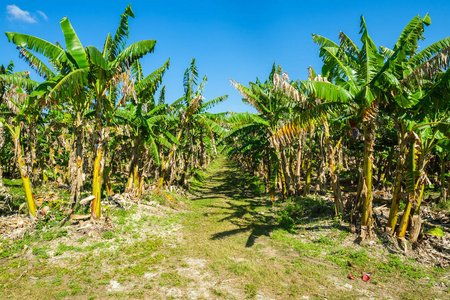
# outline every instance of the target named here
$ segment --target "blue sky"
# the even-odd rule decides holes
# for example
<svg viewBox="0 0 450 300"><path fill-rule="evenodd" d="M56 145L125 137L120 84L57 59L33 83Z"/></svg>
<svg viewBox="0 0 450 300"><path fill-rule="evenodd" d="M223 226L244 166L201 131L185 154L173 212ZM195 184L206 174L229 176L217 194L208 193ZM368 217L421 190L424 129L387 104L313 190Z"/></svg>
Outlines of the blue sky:
<svg viewBox="0 0 450 300"><path fill-rule="evenodd" d="M245 85L258 77L262 80L266 79L275 60L292 79L307 79L307 67L311 65L320 72L321 61L318 56L318 46L312 42L311 34L315 33L337 41L339 31L343 31L358 43L360 16L364 14L371 36L377 45L392 47L404 27L416 14L423 16L428 12L433 23L425 31L426 40L420 45L424 47L450 35L450 1L363 1L234 1L152 1L131 1L135 19L130 19L130 43L145 39L157 39L155 52L146 56L142 61L145 76L160 66L170 57L171 65L163 80L166 87L166 100L169 104L183 95L183 75L192 58L196 58L199 74L209 76L203 96L208 100L228 93L229 99L211 110L212 112L229 111L255 111L241 102L241 97L229 82L229 77ZM122 13L130 1L90 1L80 0L75 2L47 1L20 1L0 0L0 32L11 31L33 35L51 42L57 41L64 45L64 39L59 23L64 16L68 17L84 46L93 45L101 48L108 32L114 34ZM0 38L0 64L6 65L13 59L17 71L29 69L19 58L16 49L3 34ZM32 79L41 80L33 74Z"/></svg>

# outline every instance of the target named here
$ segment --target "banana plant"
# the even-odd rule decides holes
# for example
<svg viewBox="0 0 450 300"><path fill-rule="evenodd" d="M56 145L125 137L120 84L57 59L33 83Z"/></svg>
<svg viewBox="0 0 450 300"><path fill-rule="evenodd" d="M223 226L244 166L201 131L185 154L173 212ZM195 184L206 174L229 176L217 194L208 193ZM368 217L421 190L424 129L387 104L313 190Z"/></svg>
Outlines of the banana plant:
<svg viewBox="0 0 450 300"><path fill-rule="evenodd" d="M270 189L273 198L274 197L276 176L279 170L282 186L283 199L295 194L293 178L286 155L286 149L277 143L271 144L269 138L275 134L282 126L286 119L289 119L293 111L293 107L291 98L302 100L297 90L290 85L287 73L283 73L280 66L274 64L268 80L263 84L257 79L255 83L250 82L248 87L229 79L234 86L244 98L243 102L251 105L259 112L258 116L266 121L264 122L257 122L252 124L252 126L259 126L263 132L264 139L266 139L267 153L269 160L267 173L271 175L267 181L272 183ZM238 127L227 135L231 136L242 129ZM246 115L239 115L231 118L243 117ZM245 128L251 124L244 124Z"/></svg>
<svg viewBox="0 0 450 300"><path fill-rule="evenodd" d="M205 112L206 110L227 99L227 95L218 97L204 103L202 94L208 77L204 76L200 84L197 83L198 77L198 71L195 62L192 58L190 66L186 69L183 80L184 90L184 95L173 103L171 105L179 120L176 137L176 142L173 143L172 149L162 162L162 169L157 188L161 189L164 183L165 177L171 162L182 140L183 135L188 142L187 153L184 157L182 181L186 184L186 175L190 166L189 161L193 153L193 147L195 143L194 138L195 136L193 130L201 127L212 140L215 134L222 134L225 130L215 121L216 115Z"/></svg>
<svg viewBox="0 0 450 300"><path fill-rule="evenodd" d="M163 104L157 104L155 100L155 93L162 81L164 74L169 67L169 60L166 61L164 65L144 78L141 66L139 60L136 60L132 67L136 81L136 101L130 100L129 109L120 112L126 114L128 118L129 124L133 124L132 128L133 136L131 156L129 164L129 171L128 180L126 186L126 191L137 190L139 195L142 188L138 188L140 180L138 175L139 169L143 167L138 165L140 160L143 165L143 159L139 160L139 155L138 155L145 143L148 147L150 156L159 166L159 155L156 142L159 141L163 144L169 144L159 133L163 132L170 139L174 140L173 136L161 126L167 117L167 105Z"/></svg>
<svg viewBox="0 0 450 300"><path fill-rule="evenodd" d="M67 50L64 50L58 42L54 44L33 36L19 33L10 32L6 32L9 41L17 45L21 57L40 75L46 80L37 86L31 94L31 96L36 98L40 101L45 103L49 106L64 104L68 103L72 108L76 141L73 148L75 166L69 166L73 173L71 176L72 180L71 200L74 205L80 197L81 186L82 182L82 165L83 117L90 104L86 89L89 66L82 46L76 34L67 18L63 18L60 23L63 34L66 42ZM33 52L42 55L47 58L52 66L53 71L32 53Z"/></svg>
<svg viewBox="0 0 450 300"><path fill-rule="evenodd" d="M423 93L418 93L421 97L414 106L410 108L410 115L403 118L407 129L407 144L409 149L404 177L406 180L406 186L405 190L408 195L408 202L397 229L397 234L399 238L404 238L410 218L412 225L410 229L410 241L415 242L420 232L421 221L419 213L424 192L425 186L429 181L425 168L435 147L445 146L450 126L448 116L448 110L450 109L448 92L450 91L450 68L445 71L441 71L433 80L425 79L431 83L423 89ZM393 221L389 224L392 229L394 228L396 219L396 211L394 211Z"/></svg>
<svg viewBox="0 0 450 300"><path fill-rule="evenodd" d="M39 116L40 111L37 105L32 105L33 99L29 97L26 90L28 87L28 92L39 84L33 81L28 78L28 72L12 73L11 63L7 73L0 75L1 88L2 88L1 100L6 102L9 112L0 114L0 123L5 126L10 133L14 143L14 151L26 196L29 213L32 218L36 217L37 205L33 193L32 186L30 180L30 173L24 157L25 155L23 147L21 143L21 136L24 120L30 126L33 121ZM12 120L8 122L5 117L7 117ZM22 85L22 88L16 85Z"/></svg>

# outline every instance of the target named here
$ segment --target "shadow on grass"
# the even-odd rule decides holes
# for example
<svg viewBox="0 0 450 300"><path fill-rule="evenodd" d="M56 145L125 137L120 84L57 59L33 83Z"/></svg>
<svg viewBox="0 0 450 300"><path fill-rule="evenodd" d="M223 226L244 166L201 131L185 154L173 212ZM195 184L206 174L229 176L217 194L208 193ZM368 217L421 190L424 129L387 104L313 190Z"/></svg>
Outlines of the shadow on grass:
<svg viewBox="0 0 450 300"><path fill-rule="evenodd" d="M217 215L224 216L217 222L229 222L237 228L212 234L210 239L215 240L221 239L248 232L249 234L245 247L250 247L254 245L259 236L269 236L272 231L278 227L274 216L267 212L267 208L271 206L272 203L260 197L262 188L261 184L257 182L256 177L244 173L238 170L232 162L224 162L226 168L216 171L213 176L209 181L213 186L201 188L201 196L193 199L193 201L210 200L222 197L229 200L225 202L208 204L204 206L218 210L215 212L208 212L208 215Z"/></svg>

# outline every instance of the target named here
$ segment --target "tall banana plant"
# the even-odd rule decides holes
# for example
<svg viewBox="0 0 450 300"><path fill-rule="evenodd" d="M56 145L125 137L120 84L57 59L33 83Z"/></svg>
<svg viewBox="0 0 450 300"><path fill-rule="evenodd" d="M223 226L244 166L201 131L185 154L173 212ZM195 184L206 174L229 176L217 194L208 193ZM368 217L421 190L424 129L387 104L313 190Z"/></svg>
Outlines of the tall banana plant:
<svg viewBox="0 0 450 300"><path fill-rule="evenodd" d="M5 126L10 133L14 143L14 151L26 196L28 209L30 216L34 218L36 216L37 206L33 193L32 186L30 180L30 169L26 162L23 146L21 142L23 122L25 120L29 127L34 122L39 115L40 111L37 105L33 107L32 103L34 99L28 96L29 92L39 84L33 81L28 78L28 72L13 73L12 70L13 65L11 63L6 70L2 68L3 74L0 75L1 93L0 103L5 102L9 112L0 112L0 119L1 127ZM7 122L7 117L11 121Z"/></svg>
<svg viewBox="0 0 450 300"><path fill-rule="evenodd" d="M75 166L68 166L72 171L71 179L72 183L71 196L73 204L79 199L81 190L82 179L83 117L90 104L90 100L87 96L88 92L87 87L87 75L89 72L89 67L84 50L76 34L67 18L63 18L60 23L61 27L66 43L67 50L64 50L59 43L54 44L33 36L19 33L6 32L9 41L17 45L20 52L20 56L40 75L46 80L35 88L31 96L34 97L50 106L57 104L68 103L72 109L74 116L74 125L76 140L73 147L74 160ZM42 55L48 59L53 68L53 71L34 55L32 52Z"/></svg>
<svg viewBox="0 0 450 300"><path fill-rule="evenodd" d="M404 238L409 223L410 225L410 241L415 242L420 232L420 228L422 223L420 216L420 209L425 187L430 181L427 176L426 167L433 150L441 145L445 147L447 140L445 135L449 136L450 128L448 114L448 110L450 109L448 92L450 91L450 68L445 71L441 71L428 85L423 88L424 94L421 98L417 100L417 104L410 108L403 116L402 120L406 129L405 140L401 142L408 148L408 154L406 157L404 175L406 185L405 190L408 195L408 202L397 229L397 234L399 238ZM399 199L394 198L390 214L388 226L394 231L398 213Z"/></svg>
<svg viewBox="0 0 450 300"><path fill-rule="evenodd" d="M170 144L161 136L162 131L170 139L174 140L174 137L162 126L168 116L167 113L167 105L163 103L159 104L154 100L155 93L162 81L164 75L170 64L168 59L163 66L144 78L143 72L139 60L136 60L132 67L133 72L136 79L136 102L133 98L129 104L129 108L118 112L123 115L132 129L133 135L132 147L128 173L129 171L128 180L126 186L126 191L137 190L139 195L142 188L138 188L141 181L138 176L139 168L139 153L144 144L148 146L150 157L159 165L159 156L157 143L164 144Z"/></svg>
<svg viewBox="0 0 450 300"><path fill-rule="evenodd" d="M283 196L285 198L295 194L293 179L286 156L286 150L278 144L270 145L269 138L277 132L282 126L286 119L289 119L292 114L293 107L291 98L296 98L299 102L302 99L298 91L289 84L289 80L287 73L283 73L280 67L274 64L268 80L263 84L257 79L256 83L250 82L248 87L229 79L234 86L244 98L243 101L250 104L258 111L259 115L265 122L261 122L253 123L253 126L259 126L263 132L264 139L266 140L267 152L269 160L267 173L271 176L267 181L272 183L270 188L273 198L274 194L274 185L278 170L280 167L280 177L282 178ZM229 136L243 130L238 127L228 134ZM249 124L244 123L246 128Z"/></svg>
<svg viewBox="0 0 450 300"><path fill-rule="evenodd" d="M92 204L93 219L100 218L101 212L100 203L103 172L105 165L105 156L107 149L109 127L119 107L124 105L129 97L136 98L134 82L131 73L131 68L134 62L145 55L154 51L156 40L144 40L136 42L126 47L126 40L129 36L128 17L134 17L134 14L129 5L121 16L120 24L113 39L109 34L104 44L103 52L92 46L86 47L86 55L91 66L92 84L95 112L95 152L93 186L93 194L95 198Z"/></svg>
<svg viewBox="0 0 450 300"><path fill-rule="evenodd" d="M227 95L218 97L204 103L204 98L202 94L208 79L205 75L199 85L198 83L198 71L195 62L192 58L190 66L186 69L183 82L184 88L184 95L173 103L171 105L172 109L176 112L179 122L176 137L176 141L173 145L172 149L162 163L162 170L158 184L158 189L162 188L169 165L182 140L183 135L188 142L187 151L184 157L182 181L186 184L186 175L190 165L188 161L193 154L193 147L195 143L195 137L194 130L201 128L213 140L215 134L221 134L225 131L218 123L214 114L207 113L206 110L227 99Z"/></svg>

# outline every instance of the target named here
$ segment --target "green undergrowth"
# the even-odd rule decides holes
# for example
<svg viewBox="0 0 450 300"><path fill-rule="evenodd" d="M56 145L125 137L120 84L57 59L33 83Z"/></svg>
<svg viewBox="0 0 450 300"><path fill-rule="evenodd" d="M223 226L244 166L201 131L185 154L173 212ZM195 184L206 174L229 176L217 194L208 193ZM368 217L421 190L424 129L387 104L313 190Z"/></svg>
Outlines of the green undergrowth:
<svg viewBox="0 0 450 300"><path fill-rule="evenodd" d="M296 232L297 225L305 224L317 220L328 218L332 212L332 203L317 196L307 196L305 197L297 197L288 199L286 202L282 202L277 205L277 221L281 228L292 233Z"/></svg>
<svg viewBox="0 0 450 300"><path fill-rule="evenodd" d="M189 181L190 191L190 192L194 192L198 189L204 186L204 184L207 178L207 174L204 170L200 169L194 169L191 174L191 180Z"/></svg>

